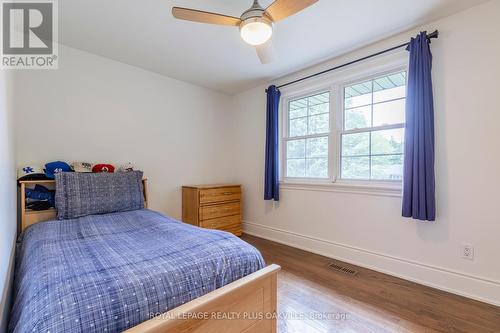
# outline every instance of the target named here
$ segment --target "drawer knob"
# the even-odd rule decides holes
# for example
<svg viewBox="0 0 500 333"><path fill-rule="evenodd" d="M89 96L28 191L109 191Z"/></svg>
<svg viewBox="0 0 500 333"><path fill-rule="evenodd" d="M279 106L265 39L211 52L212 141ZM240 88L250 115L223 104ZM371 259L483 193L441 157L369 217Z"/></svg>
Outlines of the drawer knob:
<svg viewBox="0 0 500 333"><path fill-rule="evenodd" d="M231 192L225 192L222 194L226 195L230 195L233 193Z"/></svg>

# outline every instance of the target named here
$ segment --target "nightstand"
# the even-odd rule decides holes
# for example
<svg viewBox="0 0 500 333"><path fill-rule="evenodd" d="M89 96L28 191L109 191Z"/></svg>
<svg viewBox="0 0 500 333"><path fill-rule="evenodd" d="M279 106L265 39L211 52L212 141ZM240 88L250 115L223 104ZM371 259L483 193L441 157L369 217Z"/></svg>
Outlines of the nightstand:
<svg viewBox="0 0 500 333"><path fill-rule="evenodd" d="M186 223L205 228L222 230L233 233L237 236L241 236L242 232L241 219L241 185L233 184L224 184L220 185L195 185L182 187L182 220Z"/></svg>

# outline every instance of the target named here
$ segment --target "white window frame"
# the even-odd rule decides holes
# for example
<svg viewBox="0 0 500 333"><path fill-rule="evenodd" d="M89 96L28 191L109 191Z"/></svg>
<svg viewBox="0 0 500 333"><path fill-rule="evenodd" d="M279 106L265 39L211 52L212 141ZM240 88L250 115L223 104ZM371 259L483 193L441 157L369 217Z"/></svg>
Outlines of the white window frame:
<svg viewBox="0 0 500 333"><path fill-rule="evenodd" d="M401 180L370 180L340 179L341 169L341 134L346 132L343 128L344 104L344 87L357 83L367 81L382 76L400 71L408 71L408 57L407 52L398 52L342 70L316 78L312 79L281 89L282 94L280 106L280 176L281 188L349 192L362 192L368 194L377 194L395 196L400 196L402 184ZM330 92L329 115L330 126L328 152L328 178L299 178L286 176L286 142L295 139L299 139L303 137L288 137L288 109L290 101L328 91ZM377 126L377 129L401 128L397 125ZM323 133L316 136L325 136Z"/></svg>

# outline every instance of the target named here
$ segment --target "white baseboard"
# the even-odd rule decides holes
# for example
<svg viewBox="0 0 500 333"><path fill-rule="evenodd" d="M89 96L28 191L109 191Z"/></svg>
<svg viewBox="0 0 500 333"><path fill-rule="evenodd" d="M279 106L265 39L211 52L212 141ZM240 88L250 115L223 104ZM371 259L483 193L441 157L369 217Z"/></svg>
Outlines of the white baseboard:
<svg viewBox="0 0 500 333"><path fill-rule="evenodd" d="M451 270L446 268L430 265L414 261L343 244L267 226L255 222L243 221L243 228L244 233L273 241L314 253L339 260L418 283L424 285L459 295L494 305L500 306L500 281L495 280Z"/></svg>

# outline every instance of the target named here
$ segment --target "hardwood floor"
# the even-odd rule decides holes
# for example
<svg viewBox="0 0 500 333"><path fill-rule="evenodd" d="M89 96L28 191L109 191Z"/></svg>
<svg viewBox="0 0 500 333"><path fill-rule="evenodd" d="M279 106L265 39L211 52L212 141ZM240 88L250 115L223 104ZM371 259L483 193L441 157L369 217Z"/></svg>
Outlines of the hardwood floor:
<svg viewBox="0 0 500 333"><path fill-rule="evenodd" d="M281 265L282 269L278 278L278 311L289 318L279 320L279 333L359 332L500 332L500 308L363 268L248 235L242 235L243 239L260 250L268 264L273 263ZM352 275L336 271L328 266L333 262L354 269L358 274ZM305 318L301 321L292 314L302 314Z"/></svg>

